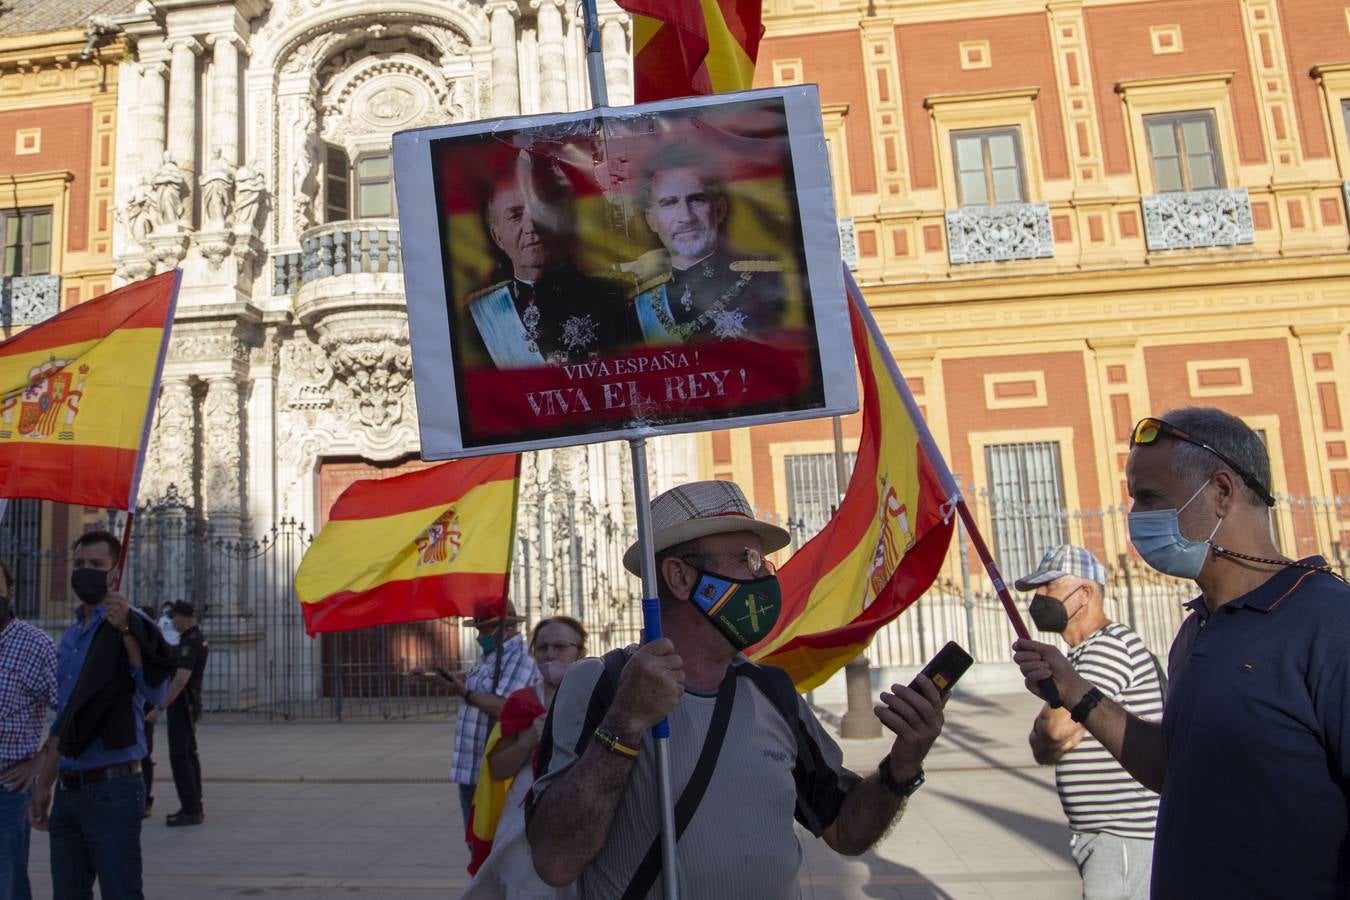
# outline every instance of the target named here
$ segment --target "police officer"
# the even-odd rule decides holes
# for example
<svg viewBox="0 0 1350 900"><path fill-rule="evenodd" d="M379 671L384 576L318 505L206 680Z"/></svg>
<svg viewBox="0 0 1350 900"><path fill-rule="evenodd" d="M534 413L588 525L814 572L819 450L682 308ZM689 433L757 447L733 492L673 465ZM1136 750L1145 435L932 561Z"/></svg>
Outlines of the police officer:
<svg viewBox="0 0 1350 900"><path fill-rule="evenodd" d="M494 182L488 195L486 222L491 240L509 262L512 276L465 297L468 323L460 329L461 350L471 365L506 369L575 363L620 352L628 342L626 315L630 286L619 280L585 274L578 270L569 253L575 237L575 200L572 187L557 165L522 151L518 163Z"/></svg>
<svg viewBox="0 0 1350 900"><path fill-rule="evenodd" d="M648 345L682 344L692 339L758 339L782 327L790 299L782 263L775 260L745 258L728 248L723 234L729 210L728 198L720 179L691 144L676 142L662 147L644 167L639 202L648 226L664 247L622 267L634 275L638 282L633 311L643 338Z"/></svg>
<svg viewBox="0 0 1350 900"><path fill-rule="evenodd" d="M174 602L172 611L173 625L179 636L177 648L178 667L165 700L154 710L154 716L167 709L171 768L181 807L179 811L166 817L166 824L171 827L198 825L204 821L200 765L196 743L195 726L202 709L202 679L208 653L208 645L199 627L195 605L185 599Z"/></svg>

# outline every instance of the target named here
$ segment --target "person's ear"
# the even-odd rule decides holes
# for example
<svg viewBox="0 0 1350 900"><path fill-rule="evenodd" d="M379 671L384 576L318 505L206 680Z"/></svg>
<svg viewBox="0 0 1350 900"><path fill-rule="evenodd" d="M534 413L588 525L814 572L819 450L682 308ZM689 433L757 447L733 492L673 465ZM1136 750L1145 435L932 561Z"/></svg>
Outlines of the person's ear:
<svg viewBox="0 0 1350 900"><path fill-rule="evenodd" d="M719 226L724 222L727 216L729 207L728 201L725 196L719 195L715 202L715 224Z"/></svg>
<svg viewBox="0 0 1350 900"><path fill-rule="evenodd" d="M649 207L643 214L646 222L653 234L659 234L656 217Z"/></svg>
<svg viewBox="0 0 1350 900"><path fill-rule="evenodd" d="M1225 469L1221 469L1214 474L1212 481L1216 484L1218 489L1215 494L1214 505L1215 514L1221 519L1226 517L1231 513L1242 493L1242 484L1234 474Z"/></svg>
<svg viewBox="0 0 1350 900"><path fill-rule="evenodd" d="M682 560L673 555L662 560L658 575L664 580L667 587L676 598L683 600L687 599L691 596L697 577L693 569Z"/></svg>

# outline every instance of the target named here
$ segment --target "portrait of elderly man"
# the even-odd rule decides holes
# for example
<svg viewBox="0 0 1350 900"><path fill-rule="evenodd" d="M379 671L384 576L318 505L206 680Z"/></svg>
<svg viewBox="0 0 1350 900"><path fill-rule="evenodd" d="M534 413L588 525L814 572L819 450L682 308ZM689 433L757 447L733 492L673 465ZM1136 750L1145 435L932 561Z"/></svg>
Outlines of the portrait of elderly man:
<svg viewBox="0 0 1350 900"><path fill-rule="evenodd" d="M523 368L581 362L621 351L627 342L628 287L621 281L581 273L570 255L577 226L574 189L556 162L521 151L510 168L493 182L486 201L485 222L492 244L507 257L509 276L467 296L460 348L472 366L490 364L498 369Z"/></svg>
<svg viewBox="0 0 1350 900"><path fill-rule="evenodd" d="M687 341L753 338L781 327L788 298L788 286L781 261L740 255L728 245L725 231L731 207L723 180L707 156L685 140L663 145L642 168L638 200L645 222L663 247L623 266L638 278L634 315L643 340L650 345L679 344Z"/></svg>

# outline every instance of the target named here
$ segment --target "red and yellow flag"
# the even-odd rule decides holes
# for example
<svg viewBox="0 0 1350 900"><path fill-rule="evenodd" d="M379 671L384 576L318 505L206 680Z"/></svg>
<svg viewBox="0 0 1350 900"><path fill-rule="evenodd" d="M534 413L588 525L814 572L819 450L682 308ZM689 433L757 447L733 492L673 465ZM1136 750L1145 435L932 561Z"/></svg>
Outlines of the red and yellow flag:
<svg viewBox="0 0 1350 900"><path fill-rule="evenodd" d="M389 479L357 481L348 487L333 505L328 521L303 557L294 581L309 635L473 613L475 602L500 601L507 595L514 536L514 523L520 456L511 454L454 461Z"/></svg>
<svg viewBox="0 0 1350 900"><path fill-rule="evenodd" d="M694 95L746 90L751 87L759 44L763 33L761 0L617 0L619 6L634 16L634 78L637 103Z"/></svg>
<svg viewBox="0 0 1350 900"><path fill-rule="evenodd" d="M786 669L802 693L818 686L866 648L875 632L895 618L932 584L945 558L956 518L951 502L958 496L917 408L862 297L849 278L850 313L863 393L863 421L857 457L845 496L831 522L784 564L778 572L784 606L774 632L752 651L753 659Z"/></svg>
<svg viewBox="0 0 1350 900"><path fill-rule="evenodd" d="M151 422L160 374L169 339L179 283L177 270L126 286L76 306L0 344L0 497L45 499L71 504L130 510L134 507L141 459Z"/></svg>

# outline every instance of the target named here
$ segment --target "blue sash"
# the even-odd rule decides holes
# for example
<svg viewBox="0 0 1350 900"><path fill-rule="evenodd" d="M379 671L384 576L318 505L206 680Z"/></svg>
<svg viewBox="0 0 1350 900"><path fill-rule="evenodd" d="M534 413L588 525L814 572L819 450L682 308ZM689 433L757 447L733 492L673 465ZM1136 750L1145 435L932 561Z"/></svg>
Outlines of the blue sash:
<svg viewBox="0 0 1350 900"><path fill-rule="evenodd" d="M490 290L470 303L470 311L481 338L497 368L524 368L542 366L545 361L539 352L530 350L525 335L525 329L512 299L508 282Z"/></svg>
<svg viewBox="0 0 1350 900"><path fill-rule="evenodd" d="M658 309L663 311L665 321L674 321L668 301L665 283L637 295L634 301L638 322L646 343L651 344L683 344L684 339L672 333L662 322L662 318L658 313Z"/></svg>

